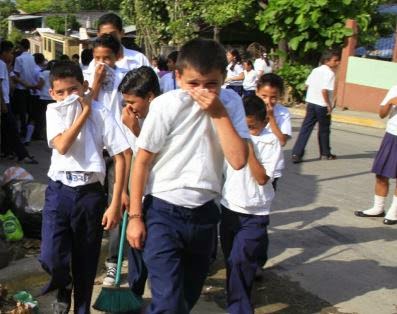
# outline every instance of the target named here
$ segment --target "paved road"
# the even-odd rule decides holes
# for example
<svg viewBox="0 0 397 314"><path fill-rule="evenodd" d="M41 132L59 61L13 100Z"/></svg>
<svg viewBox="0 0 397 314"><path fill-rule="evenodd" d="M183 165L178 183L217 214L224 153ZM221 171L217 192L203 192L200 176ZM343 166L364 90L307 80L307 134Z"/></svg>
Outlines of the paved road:
<svg viewBox="0 0 397 314"><path fill-rule="evenodd" d="M291 164L289 160L290 152L302 119L297 117L293 120L294 132L293 138L287 145L285 151L287 166L284 176L280 182L271 218L270 237L270 258L267 271L263 282L257 285L255 290L256 314L273 313L293 314L328 313L397 314L397 226L384 226L381 218L373 219L358 218L353 215L354 210L367 208L372 204L374 177L370 172L372 161L383 135L383 130L337 123L332 125L332 140L333 152L339 156L336 161L319 161L315 133L310 140L304 162L297 165ZM207 294L203 296L194 314L225 313L223 288L224 280L224 270L220 259L207 283ZM43 144L32 144L31 148L42 162L40 168L27 166L41 181L45 181L45 164L49 160ZM48 308L49 299L41 299L42 309ZM96 292L101 288L97 285Z"/></svg>

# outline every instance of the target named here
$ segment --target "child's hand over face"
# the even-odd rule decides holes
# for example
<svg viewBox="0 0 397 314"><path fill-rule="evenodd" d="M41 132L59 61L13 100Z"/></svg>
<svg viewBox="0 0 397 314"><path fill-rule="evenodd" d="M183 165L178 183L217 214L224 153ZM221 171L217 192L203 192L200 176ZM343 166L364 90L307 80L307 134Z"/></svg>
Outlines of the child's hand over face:
<svg viewBox="0 0 397 314"><path fill-rule="evenodd" d="M269 103L265 103L267 116L269 118L274 117L274 110L273 105L272 107Z"/></svg>
<svg viewBox="0 0 397 314"><path fill-rule="evenodd" d="M102 225L104 228L104 230L109 230L115 228L118 224L121 218L121 214L119 209L115 207L110 206L105 212L102 219Z"/></svg>
<svg viewBox="0 0 397 314"><path fill-rule="evenodd" d="M95 69L94 80L95 83L101 84L104 80L106 76L106 65L104 64L98 64Z"/></svg>
<svg viewBox="0 0 397 314"><path fill-rule="evenodd" d="M82 97L78 97L80 98L78 99L82 107L83 111L87 111L89 112L91 111L92 99L92 95L91 90L90 92L86 94Z"/></svg>
<svg viewBox="0 0 397 314"><path fill-rule="evenodd" d="M131 106L127 105L127 106L123 108L122 113L122 121L132 132L135 136L139 136L140 131L140 127L138 117L134 112Z"/></svg>
<svg viewBox="0 0 397 314"><path fill-rule="evenodd" d="M202 110L206 112L212 117L217 117L225 113L225 109L217 94L214 92L210 91L207 89L200 89L196 88L189 90L189 92L190 96L198 103Z"/></svg>

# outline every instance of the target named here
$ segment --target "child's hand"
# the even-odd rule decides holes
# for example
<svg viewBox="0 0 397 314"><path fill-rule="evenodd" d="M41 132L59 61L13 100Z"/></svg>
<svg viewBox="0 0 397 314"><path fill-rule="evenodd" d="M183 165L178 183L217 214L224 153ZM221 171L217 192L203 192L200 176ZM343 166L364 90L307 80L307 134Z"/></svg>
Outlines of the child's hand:
<svg viewBox="0 0 397 314"><path fill-rule="evenodd" d="M141 128L140 127L138 117L133 111L133 109L128 105L122 109L122 122L131 130L134 135L138 137L140 133Z"/></svg>
<svg viewBox="0 0 397 314"><path fill-rule="evenodd" d="M131 247L136 248L134 249L142 250L144 246L144 242L146 238L146 228L144 223L142 219L140 218L131 218L129 221L127 228L126 235L127 233L127 239Z"/></svg>
<svg viewBox="0 0 397 314"><path fill-rule="evenodd" d="M269 103L265 103L266 109L267 117L270 118L274 117L274 109Z"/></svg>
<svg viewBox="0 0 397 314"><path fill-rule="evenodd" d="M124 210L128 210L129 208L129 197L128 193L124 192L122 192L121 197L121 217L122 215L124 211Z"/></svg>
<svg viewBox="0 0 397 314"><path fill-rule="evenodd" d="M95 83L101 84L105 78L106 76L106 68L105 64L98 64L95 69L94 80Z"/></svg>
<svg viewBox="0 0 397 314"><path fill-rule="evenodd" d="M199 89L195 88L188 91L190 95L199 105L203 111L208 112L211 117L216 117L221 115L225 113L225 109L217 94L206 89Z"/></svg>
<svg viewBox="0 0 397 314"><path fill-rule="evenodd" d="M92 95L91 90L90 92L86 94L82 97L78 97L80 98L78 99L82 107L83 111L91 111L92 99Z"/></svg>
<svg viewBox="0 0 397 314"><path fill-rule="evenodd" d="M110 206L105 212L102 219L102 226L103 226L105 230L109 230L115 228L118 224L121 218L121 214L119 209L114 207Z"/></svg>

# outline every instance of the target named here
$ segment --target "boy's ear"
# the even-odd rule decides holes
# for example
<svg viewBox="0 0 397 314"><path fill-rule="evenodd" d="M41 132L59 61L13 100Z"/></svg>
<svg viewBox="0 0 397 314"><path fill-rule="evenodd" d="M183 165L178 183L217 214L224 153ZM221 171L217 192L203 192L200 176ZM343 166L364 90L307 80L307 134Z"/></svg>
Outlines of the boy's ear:
<svg viewBox="0 0 397 314"><path fill-rule="evenodd" d="M49 92L50 96L54 99L54 94L55 96L53 89L51 88L50 87Z"/></svg>
<svg viewBox="0 0 397 314"><path fill-rule="evenodd" d="M179 72L179 70L175 69L175 78L179 81L181 79L182 73Z"/></svg>

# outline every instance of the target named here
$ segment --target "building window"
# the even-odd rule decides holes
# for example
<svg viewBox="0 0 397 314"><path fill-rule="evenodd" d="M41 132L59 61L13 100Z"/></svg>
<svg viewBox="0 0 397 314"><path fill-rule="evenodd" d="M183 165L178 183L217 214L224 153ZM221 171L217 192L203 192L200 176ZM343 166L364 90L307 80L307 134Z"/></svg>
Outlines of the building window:
<svg viewBox="0 0 397 314"><path fill-rule="evenodd" d="M64 54L64 46L63 42L57 42L56 40L55 45L55 58L59 58L60 56Z"/></svg>
<svg viewBox="0 0 397 314"><path fill-rule="evenodd" d="M51 50L52 46L52 43L50 39L47 39L48 42L47 43L48 52L51 52L52 48Z"/></svg>
<svg viewBox="0 0 397 314"><path fill-rule="evenodd" d="M44 43L44 48L43 46L45 52L47 49L47 41L45 37L43 41Z"/></svg>

